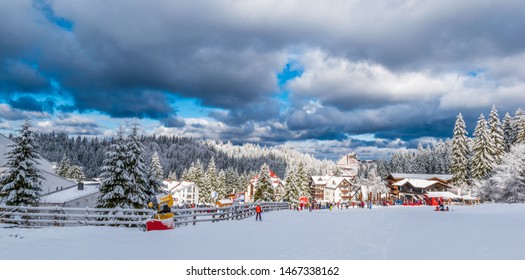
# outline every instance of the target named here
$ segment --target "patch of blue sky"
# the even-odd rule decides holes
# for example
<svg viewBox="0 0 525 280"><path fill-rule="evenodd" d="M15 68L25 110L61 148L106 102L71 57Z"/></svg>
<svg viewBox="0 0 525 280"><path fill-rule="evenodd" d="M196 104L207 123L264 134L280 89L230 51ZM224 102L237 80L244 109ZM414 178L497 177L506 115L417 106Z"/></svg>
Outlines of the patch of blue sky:
<svg viewBox="0 0 525 280"><path fill-rule="evenodd" d="M287 82L291 80L301 76L303 74L304 70L303 66L297 61L293 60L291 60L286 64L281 72L277 74L278 83L279 87L283 87Z"/></svg>
<svg viewBox="0 0 525 280"><path fill-rule="evenodd" d="M173 95L169 95L169 99L172 105L177 113L177 116L187 118L196 118L207 117L214 108L209 108L201 105L200 99L194 98L189 98Z"/></svg>
<svg viewBox="0 0 525 280"><path fill-rule="evenodd" d="M366 134L350 135L349 137L352 139L364 141L375 141L376 139L374 134L370 134L368 133Z"/></svg>
<svg viewBox="0 0 525 280"><path fill-rule="evenodd" d="M63 17L57 16L54 11L53 8L49 2L44 0L33 0L33 7L39 11L45 16L48 21L61 28L68 31L72 31L74 27L74 23L70 20Z"/></svg>
<svg viewBox="0 0 525 280"><path fill-rule="evenodd" d="M295 60L291 60L286 63L281 72L277 73L277 79L279 88L279 92L274 96L279 100L283 102L284 106L281 106L281 112L285 111L285 110L289 109L289 96L290 92L286 89L286 85L289 81L301 76L303 74L304 70L303 66L299 62Z"/></svg>
<svg viewBox="0 0 525 280"><path fill-rule="evenodd" d="M484 72L482 71L484 70L478 69L476 70L472 70L468 71L468 76L472 77L476 77Z"/></svg>

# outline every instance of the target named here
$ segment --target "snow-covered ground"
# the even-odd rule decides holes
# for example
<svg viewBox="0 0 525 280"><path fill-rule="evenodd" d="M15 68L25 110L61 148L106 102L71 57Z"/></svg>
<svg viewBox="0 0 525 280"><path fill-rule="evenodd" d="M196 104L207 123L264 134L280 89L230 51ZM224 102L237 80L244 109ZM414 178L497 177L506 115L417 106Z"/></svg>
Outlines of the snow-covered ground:
<svg viewBox="0 0 525 280"><path fill-rule="evenodd" d="M307 211L282 211L263 213L263 222L256 222L254 218L237 221L224 221L217 223L202 223L195 226L187 226L168 231L143 232L135 228L91 227L72 227L29 229L15 228L0 228L0 259L7 260L48 259L56 260L73 259L105 260L109 259L126 260L140 259L221 260L278 259L297 260L331 259L350 260L420 260L453 260L460 259L525 260L525 204L486 204L475 206L456 206L449 212L436 212L429 206L413 207L403 206L367 209L355 209Z"/></svg>

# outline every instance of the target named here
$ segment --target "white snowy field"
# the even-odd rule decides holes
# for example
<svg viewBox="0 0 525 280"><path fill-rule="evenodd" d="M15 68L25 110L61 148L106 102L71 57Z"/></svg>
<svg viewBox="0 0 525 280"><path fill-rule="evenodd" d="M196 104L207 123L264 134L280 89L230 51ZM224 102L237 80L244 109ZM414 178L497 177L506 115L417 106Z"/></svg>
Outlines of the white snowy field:
<svg viewBox="0 0 525 280"><path fill-rule="evenodd" d="M329 259L352 260L454 260L458 259L479 260L525 260L525 204L486 204L475 206L454 206L450 212L435 212L432 207L426 206L415 207L403 206L367 209L319 210L311 212L305 211L280 211L263 213L263 222L256 222L254 217L238 221L224 221L217 223L202 223L195 226L182 227L167 231L144 232L134 228L94 227L73 227L28 229L18 228L0 228L0 260L15 260L45 259L54 260L82 259L95 260L144 260L155 259L204 260L234 260L267 259L302 260Z"/></svg>

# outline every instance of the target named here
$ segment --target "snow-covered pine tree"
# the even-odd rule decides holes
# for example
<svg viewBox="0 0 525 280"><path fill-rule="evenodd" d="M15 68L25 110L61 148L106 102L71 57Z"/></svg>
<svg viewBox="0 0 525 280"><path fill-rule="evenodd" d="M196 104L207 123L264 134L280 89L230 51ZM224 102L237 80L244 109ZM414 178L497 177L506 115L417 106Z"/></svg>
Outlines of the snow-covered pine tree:
<svg viewBox="0 0 525 280"><path fill-rule="evenodd" d="M212 192L218 192L218 175L216 167L214 158L212 157L208 165L204 178L204 185L202 190L203 191L199 193L199 200L204 202L207 203L212 203L213 199L211 195ZM202 197L201 199L201 195L202 193Z"/></svg>
<svg viewBox="0 0 525 280"><path fill-rule="evenodd" d="M226 174L224 170L220 170L218 176L217 185L218 199L220 199L225 198L227 193L226 190Z"/></svg>
<svg viewBox="0 0 525 280"><path fill-rule="evenodd" d="M493 143L491 139L490 134L488 130L487 123L485 119L483 114L481 114L477 123L475 130L474 137L473 150L474 154L472 164L473 162L473 179L479 180L485 178L491 172L494 161L493 155L494 151Z"/></svg>
<svg viewBox="0 0 525 280"><path fill-rule="evenodd" d="M270 176L270 172L268 166L265 164L263 164L259 173L256 188L256 190L254 194L254 200L257 201L268 201L266 202L274 201L274 192Z"/></svg>
<svg viewBox="0 0 525 280"><path fill-rule="evenodd" d="M56 170L56 174L59 176L63 177L67 177L69 170L71 166L70 162L68 157L64 154Z"/></svg>
<svg viewBox="0 0 525 280"><path fill-rule="evenodd" d="M225 192L228 193L232 193L240 191L244 189L244 188L240 186L239 177L238 173L232 168L228 168L226 171L225 178Z"/></svg>
<svg viewBox="0 0 525 280"><path fill-rule="evenodd" d="M114 208L118 207L128 209L139 209L145 207L143 194L138 194L134 185L128 170L126 168L126 163L129 155L128 148L124 140L124 135L123 127L120 126L113 144L111 144L110 149L106 154L101 171L101 179L100 194L98 198L97 205L98 208Z"/></svg>
<svg viewBox="0 0 525 280"><path fill-rule="evenodd" d="M512 118L508 112L505 115L502 126L503 127L504 141L504 146L505 152L509 152L511 147L512 127Z"/></svg>
<svg viewBox="0 0 525 280"><path fill-rule="evenodd" d="M6 165L7 169L0 174L0 205L27 206L37 206L39 203L39 199L41 191L41 182L43 178L37 166L40 156L38 152L39 146L31 129L31 124L29 120L26 120L18 131L20 136L15 139L16 143L9 146L10 150L5 154L7 161Z"/></svg>
<svg viewBox="0 0 525 280"><path fill-rule="evenodd" d="M467 138L468 157L467 172L467 185L472 186L473 184L473 172L474 166L473 168L474 148L474 139L472 138Z"/></svg>
<svg viewBox="0 0 525 280"><path fill-rule="evenodd" d="M501 124L496 107L493 104L490 114L488 122L489 127L490 131L490 137L492 141L494 163L499 164L505 152L504 133L502 129Z"/></svg>
<svg viewBox="0 0 525 280"><path fill-rule="evenodd" d="M520 138L520 134L523 130L525 126L525 113L522 109L518 109L515 114L512 120L512 131L510 139L510 144L513 145L519 143L521 139Z"/></svg>
<svg viewBox="0 0 525 280"><path fill-rule="evenodd" d="M459 188L467 184L468 160L468 144L466 126L461 113L457 117L455 124L453 135L452 144L452 160L450 168L453 176L453 181Z"/></svg>
<svg viewBox="0 0 525 280"><path fill-rule="evenodd" d="M494 169L493 175L489 178L481 183L481 195L484 200L494 200L498 202L511 203L521 203L525 202L525 144L519 144L512 147L509 153L505 154L500 165L497 165Z"/></svg>
<svg viewBox="0 0 525 280"><path fill-rule="evenodd" d="M140 141L138 133L139 129L138 123L136 120L132 123L131 132L128 136L126 141L128 157L125 163L125 167L128 171L130 176L135 195L136 195L138 200L146 207L152 196L155 194L148 184L147 168L144 156L144 147Z"/></svg>
<svg viewBox="0 0 525 280"><path fill-rule="evenodd" d="M173 170L171 170L168 175L168 180L176 181L177 179L177 175L175 171ZM181 178L183 179L181 180L185 180L189 181L188 176L188 169L185 169L182 174Z"/></svg>
<svg viewBox="0 0 525 280"><path fill-rule="evenodd" d="M64 176L64 177L75 180L77 183L85 180L85 176L81 166L75 165L71 165L67 173L67 176Z"/></svg>
<svg viewBox="0 0 525 280"><path fill-rule="evenodd" d="M518 129L516 142L517 144L521 143L525 143L525 115L522 115L520 119L519 126L517 129Z"/></svg>
<svg viewBox="0 0 525 280"><path fill-rule="evenodd" d="M163 169L158 156L157 152L155 152L152 157L151 160L148 170L148 184L151 190L154 194L156 194L160 193L163 185L162 183L163 179L163 173L164 175Z"/></svg>
<svg viewBox="0 0 525 280"><path fill-rule="evenodd" d="M309 179L309 175L306 171L304 165L301 163L299 163L296 174L297 182L298 180L299 195L302 196L310 197L310 193L309 184L310 180Z"/></svg>
<svg viewBox="0 0 525 280"><path fill-rule="evenodd" d="M285 189L284 193L281 198L282 201L288 202L292 204L298 204L300 195L299 196L300 191L298 187L298 182L295 170L291 169L288 173L285 179Z"/></svg>

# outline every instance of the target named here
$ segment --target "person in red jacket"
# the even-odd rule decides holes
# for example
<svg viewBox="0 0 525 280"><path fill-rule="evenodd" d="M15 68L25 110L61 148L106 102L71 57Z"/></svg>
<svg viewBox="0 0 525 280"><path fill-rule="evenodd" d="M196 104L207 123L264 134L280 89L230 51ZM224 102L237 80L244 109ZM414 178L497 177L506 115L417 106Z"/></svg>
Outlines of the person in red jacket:
<svg viewBox="0 0 525 280"><path fill-rule="evenodd" d="M256 213L256 222L257 220L258 218L260 222L261 220L262 222L261 214L262 210L260 204L257 204L256 209L255 207Z"/></svg>

